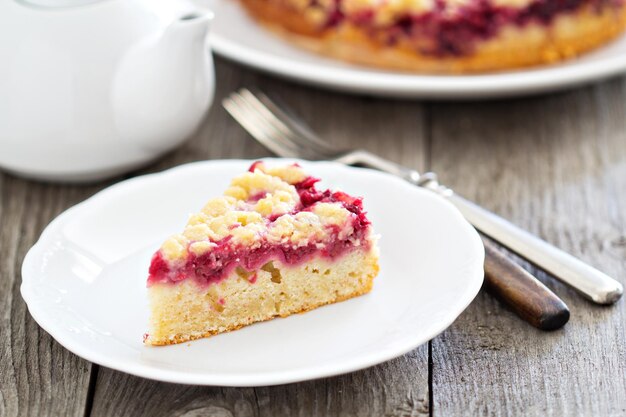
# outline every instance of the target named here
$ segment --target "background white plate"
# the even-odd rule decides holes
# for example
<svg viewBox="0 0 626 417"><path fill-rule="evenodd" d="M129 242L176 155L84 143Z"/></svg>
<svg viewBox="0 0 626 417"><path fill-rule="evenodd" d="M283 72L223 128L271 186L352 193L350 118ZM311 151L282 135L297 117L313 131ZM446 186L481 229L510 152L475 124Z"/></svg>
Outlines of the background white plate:
<svg viewBox="0 0 626 417"><path fill-rule="evenodd" d="M453 206L439 197L386 174L329 163L301 163L311 174L324 178L323 185L338 187L365 198L365 206L381 238L381 271L370 294L303 314L250 326L237 331L190 343L158 348L143 346L142 337L147 327L148 312L145 284L150 257L167 236L182 229L189 214L203 206L209 197L221 195L231 177L246 170L252 161L216 161L189 164L158 174L135 178L112 186L62 214L50 224L24 260L21 292L34 319L61 344L81 357L105 366L144 377L179 383L233 386L271 385L339 374L371 366L409 351L440 333L464 310L480 289L483 273L483 248L478 235Z"/></svg>
<svg viewBox="0 0 626 417"><path fill-rule="evenodd" d="M259 26L247 16L235 0L208 0L216 15L210 41L215 52L240 63L271 73L306 83L343 91L404 98L475 99L525 95L562 89L579 85L626 72L626 36L600 49L577 59L553 66L527 70L496 73L484 75L454 76L414 75L405 73L372 69L348 64L313 54L295 47Z"/></svg>

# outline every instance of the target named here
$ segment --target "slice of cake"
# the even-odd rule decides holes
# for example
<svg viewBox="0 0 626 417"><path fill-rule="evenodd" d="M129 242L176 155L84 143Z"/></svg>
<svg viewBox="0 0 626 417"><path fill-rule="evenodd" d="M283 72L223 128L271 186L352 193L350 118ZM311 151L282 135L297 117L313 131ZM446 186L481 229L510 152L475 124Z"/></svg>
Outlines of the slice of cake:
<svg viewBox="0 0 626 417"><path fill-rule="evenodd" d="M249 172L234 178L223 196L209 201L200 212L191 216L183 232L168 239L153 256L149 270L148 289L151 308L150 329L143 339L147 345L165 345L184 342L232 330L257 322L307 311L323 305L348 299L369 292L378 271L378 251L370 223L362 206L362 200L340 191L316 190L318 179L308 176L298 164L269 168L259 161L250 166Z"/></svg>

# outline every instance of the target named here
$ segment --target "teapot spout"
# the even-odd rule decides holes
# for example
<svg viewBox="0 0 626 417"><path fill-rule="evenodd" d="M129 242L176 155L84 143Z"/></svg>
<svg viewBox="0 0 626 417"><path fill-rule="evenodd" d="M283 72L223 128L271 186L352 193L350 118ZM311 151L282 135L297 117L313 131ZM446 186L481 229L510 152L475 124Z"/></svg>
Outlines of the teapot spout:
<svg viewBox="0 0 626 417"><path fill-rule="evenodd" d="M210 23L213 18L213 13L207 10L199 10L181 16L170 25L166 33L168 35L176 41L185 42L191 42L201 40L205 38L209 30Z"/></svg>

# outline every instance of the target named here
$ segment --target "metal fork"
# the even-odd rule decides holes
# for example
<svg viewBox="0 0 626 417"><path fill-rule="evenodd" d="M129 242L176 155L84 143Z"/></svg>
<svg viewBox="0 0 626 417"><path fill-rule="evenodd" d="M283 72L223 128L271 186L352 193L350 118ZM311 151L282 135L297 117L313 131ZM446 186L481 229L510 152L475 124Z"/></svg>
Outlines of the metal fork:
<svg viewBox="0 0 626 417"><path fill-rule="evenodd" d="M579 291L582 295L599 304L612 304L620 298L623 292L623 287L619 282L571 255L557 248L491 212L463 198L446 187L439 184L434 173L421 174L415 170L400 165L364 150L340 150L320 138L307 126L297 118L278 106L264 94L259 92L255 95L249 90L244 88L226 97L222 103L225 109L255 138L273 152L283 157L313 160L329 160L348 165L360 164L398 176L415 185L426 188L446 198L459 209L464 216L476 229Z"/></svg>

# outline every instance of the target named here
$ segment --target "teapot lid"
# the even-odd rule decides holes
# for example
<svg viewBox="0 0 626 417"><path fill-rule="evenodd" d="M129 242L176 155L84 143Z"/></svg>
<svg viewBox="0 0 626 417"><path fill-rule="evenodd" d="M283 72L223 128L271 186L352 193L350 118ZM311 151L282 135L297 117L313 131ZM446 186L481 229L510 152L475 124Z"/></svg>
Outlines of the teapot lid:
<svg viewBox="0 0 626 417"><path fill-rule="evenodd" d="M95 3L100 2L106 0L15 0L19 3L21 3L27 6L32 6L40 8L65 8L76 7Z"/></svg>

